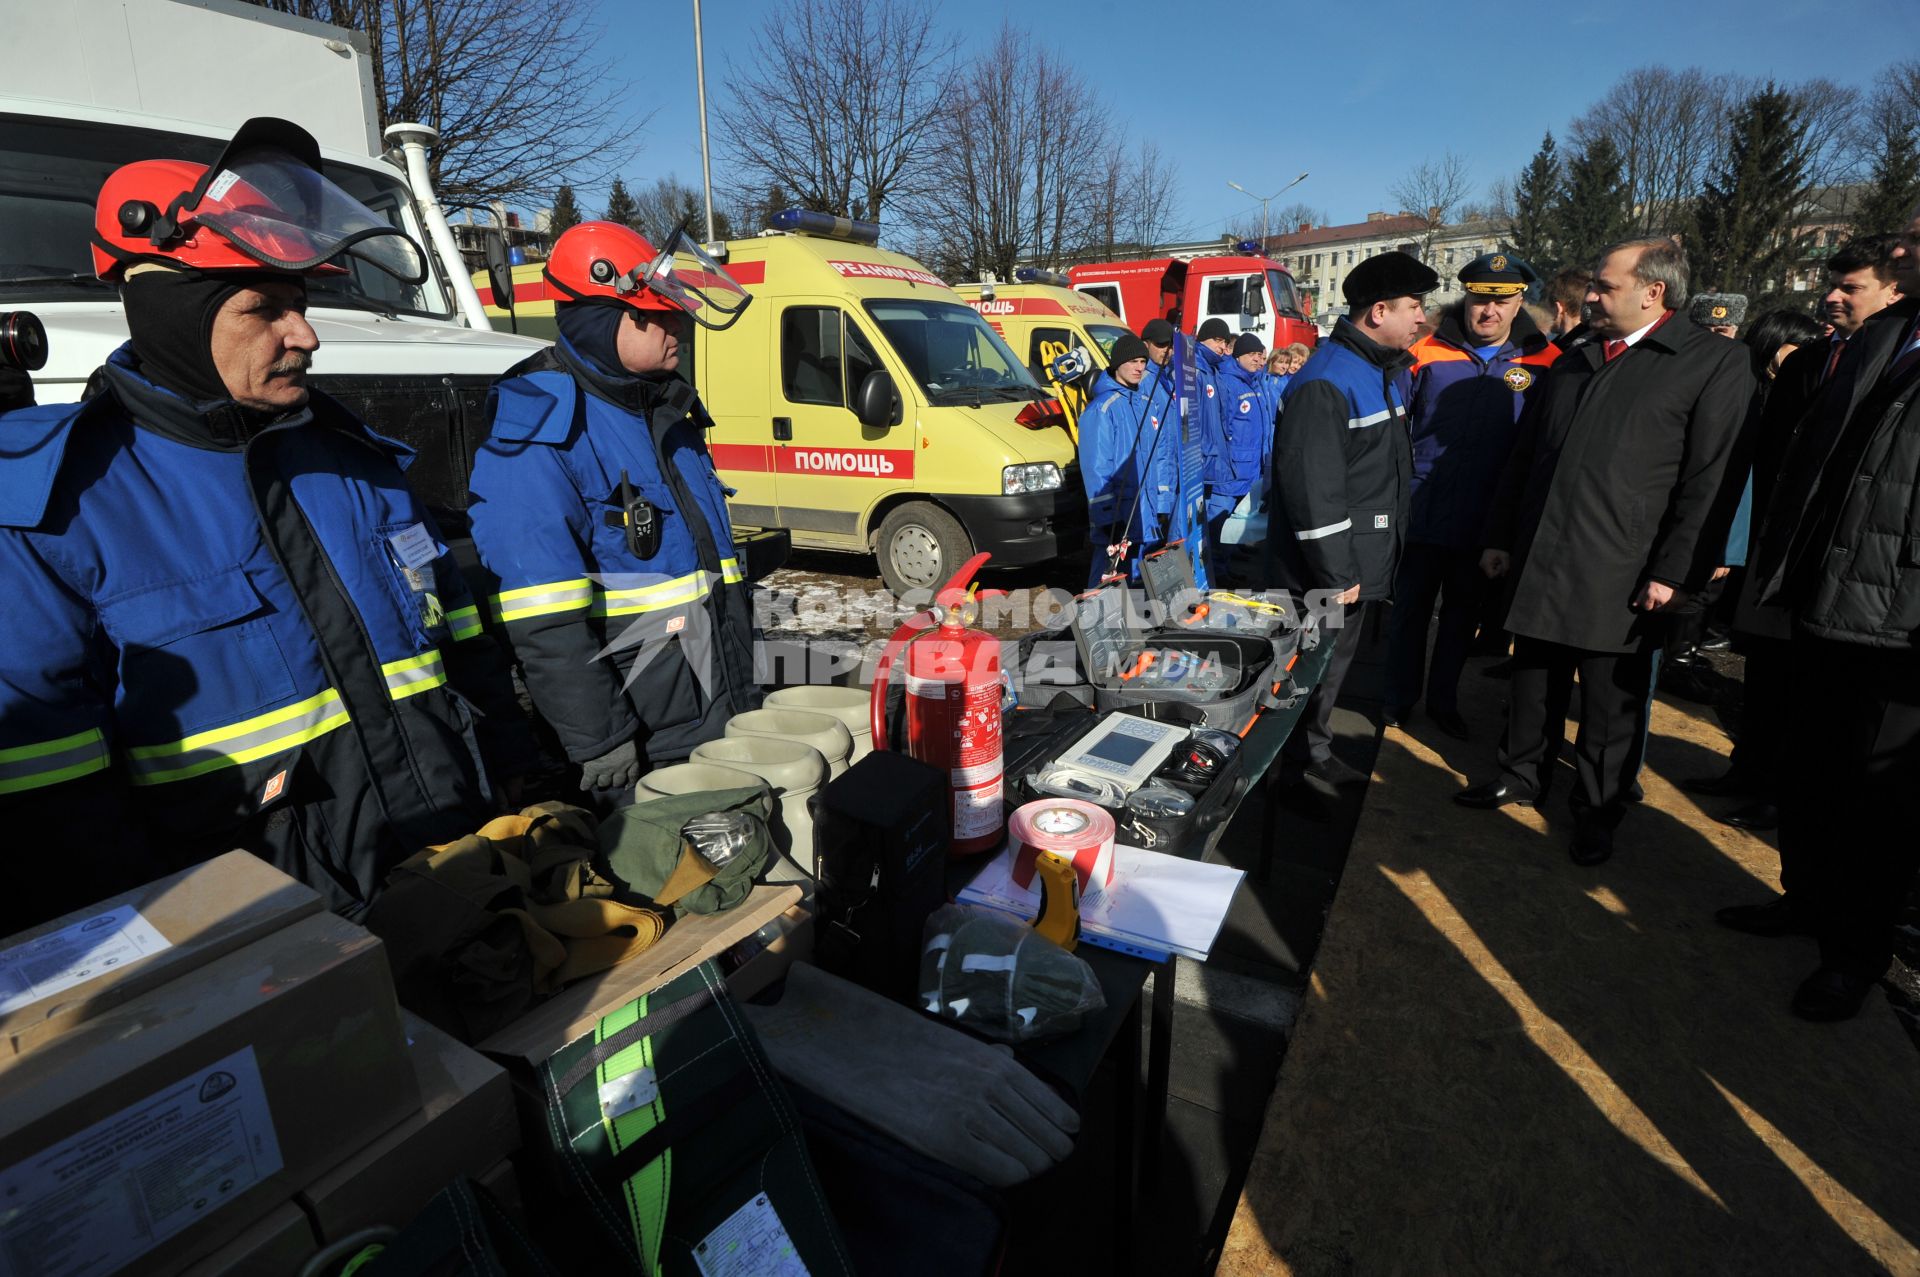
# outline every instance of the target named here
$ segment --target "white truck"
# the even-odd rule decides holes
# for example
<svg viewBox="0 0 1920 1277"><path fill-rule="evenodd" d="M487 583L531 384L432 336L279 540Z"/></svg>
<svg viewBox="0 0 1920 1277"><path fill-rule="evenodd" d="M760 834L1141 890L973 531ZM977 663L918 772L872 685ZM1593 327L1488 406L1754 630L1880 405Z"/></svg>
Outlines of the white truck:
<svg viewBox="0 0 1920 1277"><path fill-rule="evenodd" d="M328 177L428 249L430 277L413 286L356 263L350 276L311 281L309 319L321 341L312 381L359 412L375 429L419 450L408 477L451 536L465 531L466 477L490 380L545 344L491 329L426 178L425 129L396 126L381 139L366 35L228 0L0 0L0 215L0 312L31 310L47 328L49 360L33 378L40 403L78 400L91 373L127 335L116 290L94 277L90 252L95 196L108 173L132 160L163 157L212 162L237 127L252 115L279 115L293 120L317 137Z"/></svg>

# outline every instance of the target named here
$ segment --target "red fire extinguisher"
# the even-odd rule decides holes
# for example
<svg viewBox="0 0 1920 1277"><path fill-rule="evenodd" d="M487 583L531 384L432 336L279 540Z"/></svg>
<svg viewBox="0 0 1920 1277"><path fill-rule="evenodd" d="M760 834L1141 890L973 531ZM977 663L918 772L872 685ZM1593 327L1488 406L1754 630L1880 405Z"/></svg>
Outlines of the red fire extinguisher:
<svg viewBox="0 0 1920 1277"><path fill-rule="evenodd" d="M906 690L907 754L947 772L952 854L958 857L994 850L1003 840L1004 826L999 642L989 634L964 627L963 616L971 600L965 585L990 556L983 552L968 560L937 593L934 609L908 619L891 638L878 663L869 707L875 749L887 749L886 690L894 658L906 648Z"/></svg>

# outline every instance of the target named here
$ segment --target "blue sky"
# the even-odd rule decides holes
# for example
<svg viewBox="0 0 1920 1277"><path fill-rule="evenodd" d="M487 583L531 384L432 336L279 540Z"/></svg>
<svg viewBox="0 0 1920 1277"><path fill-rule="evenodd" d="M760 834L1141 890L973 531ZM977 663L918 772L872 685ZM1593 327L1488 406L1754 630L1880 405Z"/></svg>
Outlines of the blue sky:
<svg viewBox="0 0 1920 1277"><path fill-rule="evenodd" d="M940 21L965 30L969 47L987 43L1004 18L1073 51L1121 121L1179 159L1179 231L1204 238L1258 205L1227 186L1232 179L1264 196L1305 170L1311 175L1274 205L1300 200L1345 223L1387 206L1387 186L1419 162L1451 148L1470 159L1476 193L1522 167L1548 128L1556 134L1630 68L1657 63L1797 81L1820 76L1865 88L1886 62L1920 53L1920 0L1623 0L1615 4L1454 5L1395 0L1196 6L1128 0L1069 6L945 0ZM697 186L700 168L690 0L598 0L610 48L636 51L622 60L637 69L628 93L637 108L657 111L624 177L634 185L671 172ZM710 104L724 95L728 57L741 58L775 0L702 0ZM1241 87L1257 74L1285 85L1266 98ZM1169 23L1166 14L1220 13L1208 23ZM714 181L724 182L725 155L716 135ZM581 199L591 214L605 205L597 191Z"/></svg>

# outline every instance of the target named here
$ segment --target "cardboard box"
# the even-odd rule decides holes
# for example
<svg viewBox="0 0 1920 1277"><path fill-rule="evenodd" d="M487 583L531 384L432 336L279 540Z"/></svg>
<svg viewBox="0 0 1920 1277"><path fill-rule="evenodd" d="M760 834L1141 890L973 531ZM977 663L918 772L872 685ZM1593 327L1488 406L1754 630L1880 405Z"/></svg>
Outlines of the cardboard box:
<svg viewBox="0 0 1920 1277"><path fill-rule="evenodd" d="M782 914L783 933L772 942L748 958L727 976L728 989L736 1000L748 999L784 976L795 962L810 962L812 958L814 933L813 915L804 905L796 904Z"/></svg>
<svg viewBox="0 0 1920 1277"><path fill-rule="evenodd" d="M550 1054L587 1031L609 1012L675 978L755 932L796 904L802 895L798 885L757 885L747 899L730 911L709 915L690 915L676 920L659 941L630 960L569 986L479 1045L481 1050L516 1072L537 1068Z"/></svg>
<svg viewBox="0 0 1920 1277"><path fill-rule="evenodd" d="M404 1228L448 1182L463 1176L479 1179L519 1147L519 1132L511 1089L505 1070L479 1053L409 1013L402 1012L409 1058L417 1080L421 1103L418 1111L314 1180L296 1196L322 1241L330 1243L376 1224Z"/></svg>
<svg viewBox="0 0 1920 1277"><path fill-rule="evenodd" d="M420 1103L383 947L374 936L327 913L305 918L100 1015L12 1063L0 1093L0 1256L32 1256L25 1268L48 1277L100 1277L120 1271L168 1277L230 1241L354 1149L402 1121Z"/></svg>
<svg viewBox="0 0 1920 1277"><path fill-rule="evenodd" d="M291 1277L318 1252L320 1244L304 1212L289 1203L278 1206L217 1252L195 1263L185 1270L185 1277Z"/></svg>
<svg viewBox="0 0 1920 1277"><path fill-rule="evenodd" d="M236 851L0 941L0 1069L14 1056L42 1045L87 1019L323 909L320 896L248 852Z"/></svg>

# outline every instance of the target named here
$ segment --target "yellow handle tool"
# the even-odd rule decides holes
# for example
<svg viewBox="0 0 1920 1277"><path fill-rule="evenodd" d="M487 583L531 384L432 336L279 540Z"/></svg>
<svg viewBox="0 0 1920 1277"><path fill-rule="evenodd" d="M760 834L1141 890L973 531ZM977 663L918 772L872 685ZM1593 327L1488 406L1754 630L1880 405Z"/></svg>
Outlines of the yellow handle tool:
<svg viewBox="0 0 1920 1277"><path fill-rule="evenodd" d="M1032 925L1040 935L1070 952L1076 948L1080 935L1080 883L1071 860L1057 853L1042 851L1036 857L1036 875L1042 892L1039 911Z"/></svg>

